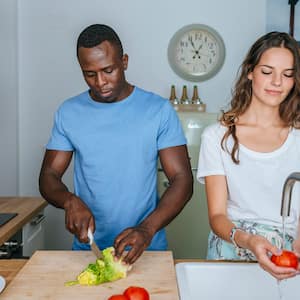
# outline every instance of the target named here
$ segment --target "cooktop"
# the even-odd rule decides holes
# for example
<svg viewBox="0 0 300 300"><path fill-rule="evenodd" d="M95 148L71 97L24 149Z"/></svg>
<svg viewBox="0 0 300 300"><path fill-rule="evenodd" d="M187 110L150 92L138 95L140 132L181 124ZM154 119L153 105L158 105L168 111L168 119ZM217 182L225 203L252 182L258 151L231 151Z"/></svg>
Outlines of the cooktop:
<svg viewBox="0 0 300 300"><path fill-rule="evenodd" d="M3 225L16 216L17 216L17 213L0 213L0 226L2 226Z"/></svg>

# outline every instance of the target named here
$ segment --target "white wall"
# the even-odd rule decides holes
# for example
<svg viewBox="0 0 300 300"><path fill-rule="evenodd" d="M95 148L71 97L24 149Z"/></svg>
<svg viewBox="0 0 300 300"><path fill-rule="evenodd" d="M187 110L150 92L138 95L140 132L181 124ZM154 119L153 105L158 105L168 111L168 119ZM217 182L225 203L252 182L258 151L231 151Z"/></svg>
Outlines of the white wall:
<svg viewBox="0 0 300 300"><path fill-rule="evenodd" d="M179 1L167 0L142 1L138 0L124 1L113 0L109 2L96 0L83 1L63 0L55 0L49 1L32 0L28 1L19 1L19 71L20 141L20 194L37 194L37 166L42 156L42 149L49 136L54 111L65 98L78 93L86 88L77 63L75 53L76 38L84 27L92 23L106 23L113 26L120 35L126 51L129 55L129 68L126 75L130 82L168 97L171 83L180 87L184 84L193 85L182 80L172 72L167 60L167 48L169 40L176 30L184 25L197 22L207 24L219 31L225 41L227 53L225 63L222 69L213 79L199 84L200 95L207 104L208 111L216 112L228 101L232 84L239 64L253 40L265 32L266 22L265 1L257 0L200 1L196 0Z"/></svg>
<svg viewBox="0 0 300 300"><path fill-rule="evenodd" d="M17 65L17 0L1 0L0 5L0 90L0 194L9 196L18 194L18 142L18 122L17 118L18 106L18 88Z"/></svg>
<svg viewBox="0 0 300 300"><path fill-rule="evenodd" d="M287 5L289 1L287 0L267 0L267 31L280 31L289 32L290 7L290 5ZM294 20L294 36L297 41L300 41L300 3L299 1L295 7Z"/></svg>
<svg viewBox="0 0 300 300"><path fill-rule="evenodd" d="M268 0L229 0L225 1L187 0L183 1L165 0L142 1L138 0L123 1L113 0L108 1L98 0L53 0L49 1L31 0L0 0L0 12L4 17L5 25L13 26L0 29L1 39L10 36L9 47L0 58L1 64L12 66L8 74L0 68L1 87L5 91L0 91L1 103L0 119L3 123L12 114L10 121L11 131L0 132L3 143L8 132L14 140L14 147L6 147L6 152L11 151L9 157L0 156L0 194L6 194L4 182L13 181L9 192L24 195L39 195L37 179L45 145L50 133L54 112L63 100L86 89L76 58L75 50L77 37L81 30L92 23L105 23L115 28L123 42L125 51L129 54L129 68L127 72L127 79L134 84L168 97L171 84L175 84L180 89L185 83L191 88L194 84L180 79L169 67L167 57L168 42L174 33L183 26L192 23L202 23L214 27L223 37L226 47L226 59L222 70L212 79L199 84L200 96L206 104L208 112L217 112L228 102L232 85L239 65L249 47L257 37L266 32L266 4ZM47 213L49 236L49 245L53 245L57 237L59 246L69 244L69 238L64 242L65 234L54 237L55 228L63 227L63 212L49 207ZM16 71L16 62L13 57L18 44L18 77ZM66 176L67 183L71 186L71 171ZM9 165L13 170L11 178L7 175ZM18 165L14 151L18 148L19 159ZM14 32L18 22L18 36Z"/></svg>

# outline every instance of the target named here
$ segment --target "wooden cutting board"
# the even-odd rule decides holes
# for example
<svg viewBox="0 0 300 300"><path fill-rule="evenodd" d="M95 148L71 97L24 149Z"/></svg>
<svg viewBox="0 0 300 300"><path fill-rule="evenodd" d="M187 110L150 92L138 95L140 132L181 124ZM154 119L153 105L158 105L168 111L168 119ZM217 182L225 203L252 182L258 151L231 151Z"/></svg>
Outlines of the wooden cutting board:
<svg viewBox="0 0 300 300"><path fill-rule="evenodd" d="M173 257L171 251L146 251L133 266L132 270L128 274L127 278L112 282L106 283L96 286L82 286L78 285L67 287L63 286L66 281L75 280L77 275L90 263L94 263L96 259L92 252L88 251L37 251L31 258L7 287L0 296L0 300L41 300L45 299L58 300L80 300L84 299L93 300L106 300L110 295L122 293L127 287L134 285L144 287L149 291L151 300L179 300Z"/></svg>

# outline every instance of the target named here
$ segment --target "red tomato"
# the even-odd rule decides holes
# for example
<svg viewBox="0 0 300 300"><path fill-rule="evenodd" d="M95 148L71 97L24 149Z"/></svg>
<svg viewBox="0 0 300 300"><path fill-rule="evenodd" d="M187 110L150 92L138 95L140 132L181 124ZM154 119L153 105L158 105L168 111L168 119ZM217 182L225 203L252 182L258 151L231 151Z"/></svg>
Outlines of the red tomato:
<svg viewBox="0 0 300 300"><path fill-rule="evenodd" d="M298 265L298 258L292 251L284 250L283 250L281 255L278 256L274 255L271 256L271 261L278 266L285 267L289 267L297 269Z"/></svg>
<svg viewBox="0 0 300 300"><path fill-rule="evenodd" d="M148 292L145 288L141 287L134 286L130 286L124 291L124 295L126 295L129 299L130 300L150 300L150 296Z"/></svg>
<svg viewBox="0 0 300 300"><path fill-rule="evenodd" d="M113 295L108 298L108 300L128 300L130 299L126 296L122 294L118 294L120 295Z"/></svg>

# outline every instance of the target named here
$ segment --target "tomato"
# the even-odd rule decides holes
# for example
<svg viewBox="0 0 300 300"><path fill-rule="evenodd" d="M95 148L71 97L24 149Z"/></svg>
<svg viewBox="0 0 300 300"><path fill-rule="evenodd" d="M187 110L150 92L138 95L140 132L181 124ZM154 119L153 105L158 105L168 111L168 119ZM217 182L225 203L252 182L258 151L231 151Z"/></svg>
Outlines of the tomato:
<svg viewBox="0 0 300 300"><path fill-rule="evenodd" d="M275 256L277 255L272 255L271 257L271 261L278 266L285 267L289 267L297 269L298 265L298 258L292 251L284 250L283 250L281 255Z"/></svg>
<svg viewBox="0 0 300 300"><path fill-rule="evenodd" d="M129 299L130 300L150 300L150 296L148 292L145 288L141 287L134 286L130 286L125 290L123 294L127 296Z"/></svg>
<svg viewBox="0 0 300 300"><path fill-rule="evenodd" d="M108 298L108 300L128 300L130 299L126 296L122 294L118 294L120 295L113 295Z"/></svg>

